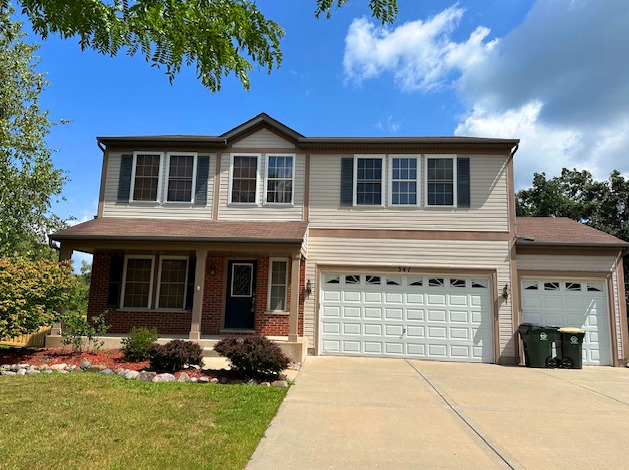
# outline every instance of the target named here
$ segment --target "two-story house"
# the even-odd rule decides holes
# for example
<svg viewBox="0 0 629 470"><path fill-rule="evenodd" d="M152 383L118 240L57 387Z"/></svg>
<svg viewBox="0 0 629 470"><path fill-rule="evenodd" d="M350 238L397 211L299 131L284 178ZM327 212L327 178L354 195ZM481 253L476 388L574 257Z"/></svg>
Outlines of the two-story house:
<svg viewBox="0 0 629 470"><path fill-rule="evenodd" d="M453 361L516 363L522 359L516 327L524 321L586 328L585 364L621 364L629 356L622 262L628 243L568 219L517 219L515 215L513 161L519 140L458 137L404 137L394 138L306 137L263 113L220 136L164 136L98 137L104 157L97 218L57 232L50 237L60 243L63 259L76 250L94 254L89 316L106 312L112 338L124 336L133 326L156 327L161 334L208 342L222 335L258 333L272 337L297 361L311 354L407 357ZM58 341L58 327L48 339L50 345Z"/></svg>

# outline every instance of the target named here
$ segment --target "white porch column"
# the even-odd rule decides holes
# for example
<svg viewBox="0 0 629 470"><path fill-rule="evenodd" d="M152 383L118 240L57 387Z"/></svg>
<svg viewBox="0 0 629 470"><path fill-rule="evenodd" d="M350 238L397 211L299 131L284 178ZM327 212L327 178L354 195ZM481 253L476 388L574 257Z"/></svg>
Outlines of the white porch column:
<svg viewBox="0 0 629 470"><path fill-rule="evenodd" d="M299 253L292 258L291 277L291 300L289 316L289 331L288 342L296 342L298 338L299 310L300 284L300 262L301 254Z"/></svg>
<svg viewBox="0 0 629 470"><path fill-rule="evenodd" d="M202 307L203 303L204 292L205 272L206 266L207 250L196 250L196 263L195 272L194 291L192 313L191 328L188 339L196 341L200 340L201 336Z"/></svg>
<svg viewBox="0 0 629 470"><path fill-rule="evenodd" d="M72 247L62 243L60 247L59 256L59 261L66 261L71 259L73 252ZM54 323L51 329L50 335L60 336L62 331L62 322ZM64 305L56 309L59 314L63 314L66 309Z"/></svg>

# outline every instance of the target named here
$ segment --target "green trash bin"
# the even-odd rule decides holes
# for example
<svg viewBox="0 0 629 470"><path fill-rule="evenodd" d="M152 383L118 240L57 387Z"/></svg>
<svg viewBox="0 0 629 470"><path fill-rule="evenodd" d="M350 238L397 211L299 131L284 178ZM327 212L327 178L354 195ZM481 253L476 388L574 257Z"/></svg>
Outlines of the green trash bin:
<svg viewBox="0 0 629 470"><path fill-rule="evenodd" d="M582 346L585 334L585 330L578 328L571 328L567 327L558 329L557 351L557 355L561 362L561 368L582 369Z"/></svg>
<svg viewBox="0 0 629 470"><path fill-rule="evenodd" d="M529 330L528 335L528 343L527 347L530 367L537 368L553 368L557 365L553 355L552 346L557 337L557 327L547 326L532 325Z"/></svg>
<svg viewBox="0 0 629 470"><path fill-rule="evenodd" d="M520 336L523 343L524 357L526 367L530 367L530 361L528 351L528 345L530 328L533 326L531 323L523 323L519 325L518 330Z"/></svg>

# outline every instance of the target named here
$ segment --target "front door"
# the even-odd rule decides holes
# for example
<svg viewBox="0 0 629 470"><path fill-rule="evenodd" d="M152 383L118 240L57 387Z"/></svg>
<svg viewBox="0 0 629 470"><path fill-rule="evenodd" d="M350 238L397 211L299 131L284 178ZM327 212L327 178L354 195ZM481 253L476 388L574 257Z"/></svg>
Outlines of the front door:
<svg viewBox="0 0 629 470"><path fill-rule="evenodd" d="M228 279L226 303L225 318L225 329L241 329L254 330L256 283L256 261L230 261L228 264Z"/></svg>

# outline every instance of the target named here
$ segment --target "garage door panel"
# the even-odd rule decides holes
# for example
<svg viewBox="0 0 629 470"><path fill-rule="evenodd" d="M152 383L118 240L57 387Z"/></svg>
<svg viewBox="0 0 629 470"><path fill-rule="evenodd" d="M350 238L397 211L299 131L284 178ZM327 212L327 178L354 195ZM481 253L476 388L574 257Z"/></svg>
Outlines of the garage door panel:
<svg viewBox="0 0 629 470"><path fill-rule="evenodd" d="M597 281L587 281L563 279L552 281L534 280L522 282L522 321L530 323L583 328L586 332L583 347L583 363L587 365L608 365L612 363L611 340L607 302L604 283ZM543 286L540 290L526 289L526 285L534 285ZM547 290L546 286L558 286L553 290Z"/></svg>
<svg viewBox="0 0 629 470"><path fill-rule="evenodd" d="M423 358L458 361L493 362L493 333L489 284L489 279L480 278L473 280L462 277L405 275L394 276L380 275L376 274L356 274L350 273L324 274L324 278L340 279L340 284L322 284L321 306L320 353L325 354L341 354ZM327 295L327 290L336 290L336 295Z"/></svg>
<svg viewBox="0 0 629 470"><path fill-rule="evenodd" d="M339 302L341 299L341 292L339 291L328 290L324 290L322 296L322 301L327 302Z"/></svg>

